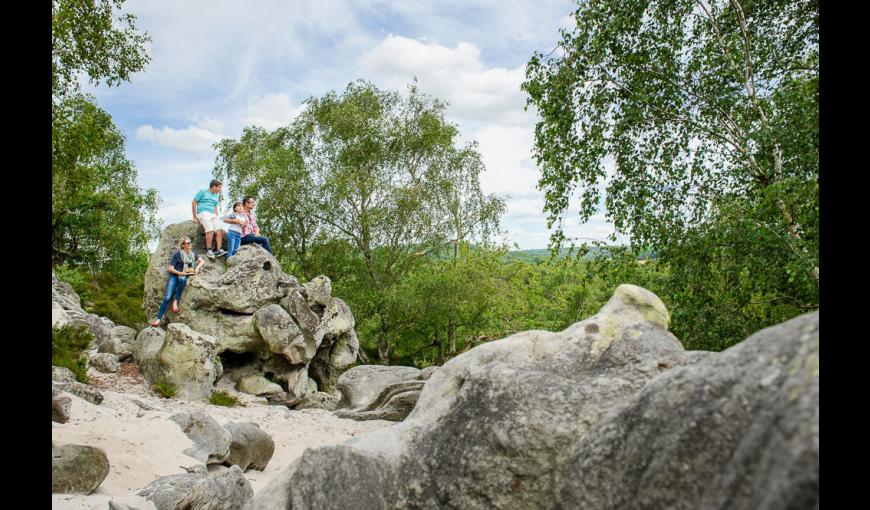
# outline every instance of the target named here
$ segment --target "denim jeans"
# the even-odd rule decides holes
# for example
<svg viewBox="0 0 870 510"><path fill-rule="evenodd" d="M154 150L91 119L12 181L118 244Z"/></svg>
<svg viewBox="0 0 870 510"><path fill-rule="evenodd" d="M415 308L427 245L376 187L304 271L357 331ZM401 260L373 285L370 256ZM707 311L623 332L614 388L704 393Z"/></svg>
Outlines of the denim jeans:
<svg viewBox="0 0 870 510"><path fill-rule="evenodd" d="M168 305L172 300L174 294L174 299L180 300L187 281L187 276L180 276L173 274L169 274L166 292L163 300L160 306L157 316L157 320L161 320L166 310Z"/></svg>
<svg viewBox="0 0 870 510"><path fill-rule="evenodd" d="M241 233L230 229L227 233L227 243L228 247L227 258L229 258L233 256L239 248L241 239Z"/></svg>
<svg viewBox="0 0 870 510"><path fill-rule="evenodd" d="M272 252L270 244L267 238L263 236L256 236L252 234L249 234L241 238L240 244L243 245L254 243L259 244L271 254Z"/></svg>

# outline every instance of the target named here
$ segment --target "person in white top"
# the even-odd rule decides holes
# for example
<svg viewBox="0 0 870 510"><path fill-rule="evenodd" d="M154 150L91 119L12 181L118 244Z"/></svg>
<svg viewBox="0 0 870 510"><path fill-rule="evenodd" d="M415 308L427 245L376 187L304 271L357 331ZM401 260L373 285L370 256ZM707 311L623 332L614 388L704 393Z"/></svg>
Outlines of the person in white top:
<svg viewBox="0 0 870 510"><path fill-rule="evenodd" d="M240 245L242 234L242 227L246 222L246 217L242 214L243 210L242 202L235 202L233 205L233 212L223 217L222 220L230 226L227 232L227 240L228 246L227 257L228 259L236 253Z"/></svg>

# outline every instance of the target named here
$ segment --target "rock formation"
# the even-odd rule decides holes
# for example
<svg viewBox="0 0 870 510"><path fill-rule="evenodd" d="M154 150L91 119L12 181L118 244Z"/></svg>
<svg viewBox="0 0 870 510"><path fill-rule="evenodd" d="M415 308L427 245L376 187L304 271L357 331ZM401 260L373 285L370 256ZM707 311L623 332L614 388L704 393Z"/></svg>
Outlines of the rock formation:
<svg viewBox="0 0 870 510"><path fill-rule="evenodd" d="M146 378L156 383L166 371L167 363L156 362L171 338L170 330L180 324L205 337L213 337L213 349L201 343L191 347L204 360L206 351L216 363L227 354L237 355L235 361L243 359L242 366L227 366L227 376L244 367L244 377L239 374L233 375L237 390L264 396L271 402L292 406L318 389L337 396L335 385L340 374L356 361L359 345L351 312L343 301L331 296L331 283L327 277L321 276L302 286L296 278L285 273L276 259L258 245L245 245L229 261L221 258L208 262L200 274L189 278L177 313L167 312L165 320L170 325L161 329L150 328L140 333L130 351ZM152 254L146 274L143 306L148 316L155 316L165 290L167 278L166 269L181 237L191 237L195 253L205 256L204 235L201 228L188 221L166 227L156 251ZM207 384L179 396L183 398L202 398L220 374ZM317 388L310 388L309 377L315 381ZM180 345L189 345L189 336Z"/></svg>
<svg viewBox="0 0 870 510"><path fill-rule="evenodd" d="M576 508L599 509L636 508L817 508L819 491L818 311L761 331L722 353L687 351L667 329L670 317L661 300L643 288L623 284L597 314L560 332L528 331L481 345L449 361L428 379L413 410L403 423L332 446L309 449L258 493L246 509L368 508Z"/></svg>
<svg viewBox="0 0 870 510"><path fill-rule="evenodd" d="M110 465L105 453L100 449L92 446L76 445L69 444L65 445L52 443L52 493L90 494L99 486L109 473Z"/></svg>

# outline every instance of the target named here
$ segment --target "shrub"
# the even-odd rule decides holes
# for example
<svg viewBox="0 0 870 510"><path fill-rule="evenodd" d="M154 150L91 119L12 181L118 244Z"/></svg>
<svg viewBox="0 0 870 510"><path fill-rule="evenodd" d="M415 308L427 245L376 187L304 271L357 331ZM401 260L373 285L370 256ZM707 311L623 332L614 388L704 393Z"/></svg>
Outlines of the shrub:
<svg viewBox="0 0 870 510"><path fill-rule="evenodd" d="M225 392L221 391L216 391L212 393L209 399L209 402L214 405L231 407L237 405L239 402L237 398Z"/></svg>
<svg viewBox="0 0 870 510"><path fill-rule="evenodd" d="M155 393L165 398L172 398L177 394L177 390L173 384L159 382L154 384L152 388Z"/></svg>
<svg viewBox="0 0 870 510"><path fill-rule="evenodd" d="M87 360L85 352L89 347L93 337L90 331L84 326L66 325L60 328L52 327L52 365L71 369L79 382L87 382Z"/></svg>

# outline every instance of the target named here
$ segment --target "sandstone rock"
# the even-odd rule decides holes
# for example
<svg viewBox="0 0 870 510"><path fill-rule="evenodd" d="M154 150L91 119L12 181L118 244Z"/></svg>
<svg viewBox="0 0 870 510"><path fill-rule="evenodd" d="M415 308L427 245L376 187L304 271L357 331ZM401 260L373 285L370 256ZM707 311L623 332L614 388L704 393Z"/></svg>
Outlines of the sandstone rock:
<svg viewBox="0 0 870 510"><path fill-rule="evenodd" d="M322 342L324 333L321 323L320 317L309 308L307 301L297 289L291 289L286 296L280 301L280 305L292 316L301 330L306 337L306 343L319 346Z"/></svg>
<svg viewBox="0 0 870 510"><path fill-rule="evenodd" d="M141 374L149 381L154 381L157 377L159 372L157 368L158 364L158 356L165 340L166 330L159 328L149 327L142 330L137 336L133 344L132 353L133 359L139 368Z"/></svg>
<svg viewBox="0 0 870 510"><path fill-rule="evenodd" d="M103 450L90 446L52 443L52 493L89 494L95 490L108 475L110 467L109 462Z"/></svg>
<svg viewBox="0 0 870 510"><path fill-rule="evenodd" d="M424 381L429 379L441 366L430 366L421 370L418 379Z"/></svg>
<svg viewBox="0 0 870 510"><path fill-rule="evenodd" d="M204 412L183 412L171 415L170 420L179 425L184 433L193 441L194 446L184 451L184 453L206 464L220 464L226 460L230 452L231 433L220 426L216 420Z"/></svg>
<svg viewBox="0 0 870 510"><path fill-rule="evenodd" d="M365 365L359 365L344 372L338 380L337 387L341 394L341 399L337 408L344 409L357 410L365 408L374 402L381 393L391 384L416 379L420 372L418 368L401 366Z"/></svg>
<svg viewBox="0 0 870 510"><path fill-rule="evenodd" d="M228 422L224 428L231 433L230 454L224 463L228 465L238 465L244 472L249 469L264 470L274 452L275 445L270 435L263 431L255 423L237 422Z"/></svg>
<svg viewBox="0 0 870 510"><path fill-rule="evenodd" d="M142 370L143 375L153 383L167 383L172 385L178 390L177 397L186 400L195 400L207 398L211 395L214 382L221 375L222 367L216 362L217 346L215 338L192 330L184 324L174 323L168 326L163 344L157 354L156 361L150 370Z"/></svg>
<svg viewBox="0 0 870 510"><path fill-rule="evenodd" d="M71 383L77 381L75 375L69 368L56 366L52 366L52 381L56 382L65 383Z"/></svg>
<svg viewBox="0 0 870 510"><path fill-rule="evenodd" d="M376 399L369 405L357 411L347 410L337 410L334 415L343 418L348 418L356 420L376 420L403 421L413 409L417 402L425 381L413 380L394 383L386 387Z"/></svg>
<svg viewBox="0 0 870 510"><path fill-rule="evenodd" d="M622 508L631 506L680 509L713 508L819 508L819 313L813 312L756 333L743 342L694 365L665 373L652 381L588 433L588 438L567 458L555 488L556 504L587 508ZM634 466L655 466L638 477ZM595 476L575 476L594 472Z"/></svg>
<svg viewBox="0 0 870 510"><path fill-rule="evenodd" d="M158 510L182 510L186 509L215 510L239 510L253 497L253 491L250 484L244 477L238 466L233 466L229 470L211 475L194 473L173 475L159 478L137 493L154 504Z"/></svg>
<svg viewBox="0 0 870 510"><path fill-rule="evenodd" d="M304 335L288 312L278 304L271 304L256 311L254 315L254 324L268 346L269 351L284 356L289 362L294 364L307 363L313 356L317 349L316 345L306 343Z"/></svg>
<svg viewBox="0 0 870 510"><path fill-rule="evenodd" d="M351 331L335 339L330 338L328 343L325 335L323 343L314 358L309 364L309 374L317 382L320 389L327 392L334 393L338 391L336 386L339 378L347 368L355 362L359 351L359 343L355 331Z"/></svg>
<svg viewBox="0 0 870 510"><path fill-rule="evenodd" d="M349 333L354 330L355 320L347 304L342 300L334 297L325 308L322 319L324 335L327 339L336 339L341 336Z"/></svg>
<svg viewBox="0 0 870 510"><path fill-rule="evenodd" d="M120 343L133 344L137 335L136 330L127 326L117 325L111 329L110 334L112 338L116 338L122 342Z"/></svg>
<svg viewBox="0 0 870 510"><path fill-rule="evenodd" d="M66 423L69 419L69 412L71 405L71 399L67 396L63 395L61 392L54 388L52 388L52 421L60 423Z"/></svg>
<svg viewBox="0 0 870 510"><path fill-rule="evenodd" d="M312 394L309 394L302 398L294 407L295 410L312 409L321 409L329 411L333 411L337 408L339 397L323 392L318 391Z"/></svg>
<svg viewBox="0 0 870 510"><path fill-rule="evenodd" d="M53 382L52 385L55 389L69 393L85 400L93 404L98 405L102 403L104 397L100 391L86 384L85 384L74 381L72 382Z"/></svg>
<svg viewBox="0 0 870 510"><path fill-rule="evenodd" d="M113 373L117 372L119 364L118 356L114 354L104 353L97 353L89 357L89 364L97 370L104 373Z"/></svg>
<svg viewBox="0 0 870 510"><path fill-rule="evenodd" d="M100 344L98 351L100 353L106 353L116 355L119 361L126 360L132 356L133 348L133 342L124 342L120 337L112 336Z"/></svg>
<svg viewBox="0 0 870 510"><path fill-rule="evenodd" d="M252 501L250 509L342 507L387 508L809 508L818 507L818 313L804 316L761 332L722 353L687 352L667 330L667 311L656 296L638 287L623 285L597 314L558 333L530 331L479 346L447 362L424 385L415 408L401 425L364 434L339 445L311 449L267 484Z"/></svg>
<svg viewBox="0 0 870 510"><path fill-rule="evenodd" d="M315 309L319 307L321 310L329 306L332 299L331 294L331 281L326 275L322 275L315 278L303 286L306 299L310 308Z"/></svg>
<svg viewBox="0 0 870 510"><path fill-rule="evenodd" d="M240 378L235 388L241 392L256 396L267 395L283 395L284 391L280 385L273 382L258 374L253 374Z"/></svg>

